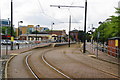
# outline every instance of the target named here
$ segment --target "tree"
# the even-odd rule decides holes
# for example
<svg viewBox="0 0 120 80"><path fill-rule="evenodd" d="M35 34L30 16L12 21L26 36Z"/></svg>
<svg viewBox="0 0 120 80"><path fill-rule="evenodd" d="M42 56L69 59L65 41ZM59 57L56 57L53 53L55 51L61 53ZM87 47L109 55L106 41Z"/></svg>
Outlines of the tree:
<svg viewBox="0 0 120 80"><path fill-rule="evenodd" d="M115 37L120 37L120 8L115 8L116 10L115 14L116 13L119 15L117 16L109 16L111 17L105 20L107 21L102 22L102 23L95 31L93 35L94 40L97 40L97 36L99 31L100 33L99 41L102 42L107 41L108 38Z"/></svg>

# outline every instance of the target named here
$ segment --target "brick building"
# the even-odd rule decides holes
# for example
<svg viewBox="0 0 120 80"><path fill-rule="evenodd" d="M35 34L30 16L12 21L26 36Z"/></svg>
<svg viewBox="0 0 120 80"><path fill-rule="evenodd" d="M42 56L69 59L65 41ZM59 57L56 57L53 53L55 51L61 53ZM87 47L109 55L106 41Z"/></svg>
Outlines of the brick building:
<svg viewBox="0 0 120 80"><path fill-rule="evenodd" d="M78 37L79 31L77 30L72 30L74 31L70 31L70 35L72 40L74 41L78 41L79 40Z"/></svg>

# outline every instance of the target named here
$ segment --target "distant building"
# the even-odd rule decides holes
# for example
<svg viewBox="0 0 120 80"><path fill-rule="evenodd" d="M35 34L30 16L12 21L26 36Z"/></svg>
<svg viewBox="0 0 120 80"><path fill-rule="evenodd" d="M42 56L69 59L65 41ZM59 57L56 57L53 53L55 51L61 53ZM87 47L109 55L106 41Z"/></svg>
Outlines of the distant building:
<svg viewBox="0 0 120 80"><path fill-rule="evenodd" d="M50 33L48 34L55 34L59 36L61 35L65 36L66 35L66 31L64 30L53 30L48 32Z"/></svg>
<svg viewBox="0 0 120 80"><path fill-rule="evenodd" d="M19 32L19 35L26 34L31 34L34 30L35 32L34 27L34 25L29 25L27 26L19 26L19 28L16 28L16 36L18 36L18 32ZM19 30L20 31L18 31L18 30Z"/></svg>
<svg viewBox="0 0 120 80"><path fill-rule="evenodd" d="M9 27L7 26L10 26L10 21L7 19L0 19L0 23L3 27L5 26Z"/></svg>
<svg viewBox="0 0 120 80"><path fill-rule="evenodd" d="M74 31L70 31L70 35L72 40L74 41L78 41L78 37L79 31L77 30L72 30Z"/></svg>
<svg viewBox="0 0 120 80"><path fill-rule="evenodd" d="M54 36L54 41L60 42L65 40L64 39L66 38L66 31L64 30L54 30L47 32L52 35L53 38Z"/></svg>
<svg viewBox="0 0 120 80"><path fill-rule="evenodd" d="M33 25L29 25L27 26L19 26L19 35L24 34L32 34L33 31L34 33L37 29L38 32L47 32L45 31L50 29L46 27L37 27L37 28ZM17 34L15 35L18 35L18 28L16 28L16 32Z"/></svg>
<svg viewBox="0 0 120 80"><path fill-rule="evenodd" d="M46 27L40 27L40 32L44 32L50 29Z"/></svg>

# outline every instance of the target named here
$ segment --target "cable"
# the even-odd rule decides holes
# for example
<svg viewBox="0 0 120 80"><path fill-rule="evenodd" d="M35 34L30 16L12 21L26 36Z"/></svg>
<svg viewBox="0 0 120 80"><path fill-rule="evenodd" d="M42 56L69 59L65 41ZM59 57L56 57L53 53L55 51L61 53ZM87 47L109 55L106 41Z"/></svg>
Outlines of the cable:
<svg viewBox="0 0 120 80"><path fill-rule="evenodd" d="M44 9L43 9L40 1L38 0L38 3L42 11L42 13L44 13Z"/></svg>

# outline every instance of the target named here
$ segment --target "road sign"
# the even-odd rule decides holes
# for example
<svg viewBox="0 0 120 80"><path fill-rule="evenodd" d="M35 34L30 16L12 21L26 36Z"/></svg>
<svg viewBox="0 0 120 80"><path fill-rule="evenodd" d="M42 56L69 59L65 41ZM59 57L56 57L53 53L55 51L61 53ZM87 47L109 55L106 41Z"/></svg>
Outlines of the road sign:
<svg viewBox="0 0 120 80"><path fill-rule="evenodd" d="M11 41L13 42L14 41L14 37L11 37Z"/></svg>

